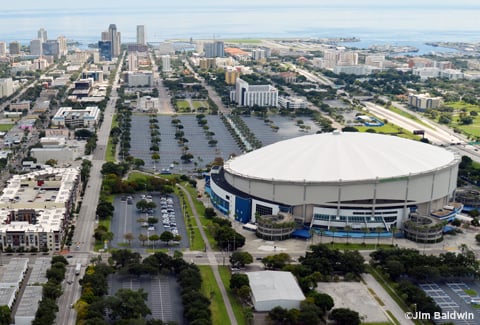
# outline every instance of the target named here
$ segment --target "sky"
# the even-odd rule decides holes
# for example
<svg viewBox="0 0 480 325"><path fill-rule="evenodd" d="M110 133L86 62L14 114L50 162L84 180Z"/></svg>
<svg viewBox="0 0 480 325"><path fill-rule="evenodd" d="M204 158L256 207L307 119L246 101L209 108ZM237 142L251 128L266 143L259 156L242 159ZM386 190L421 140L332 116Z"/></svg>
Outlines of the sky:
<svg viewBox="0 0 480 325"><path fill-rule="evenodd" d="M0 13L0 40L26 40L34 38L38 29L44 26L49 32L49 36L65 35L69 38L94 38L107 28L110 23L115 23L125 40L132 40L135 36L135 25L144 24L147 30L147 40L152 41L175 38L206 38L215 34L221 37L340 37L351 36L364 37L376 33L381 37L403 37L408 39L433 37L437 40L463 40L480 39L480 25L477 20L480 15L480 1L464 0L453 1L433 0L404 0L400 1L378 0L248 0L237 1L217 0L179 0L171 1L145 0L126 1L116 0L85 0L79 1L57 0L21 0L17 1L4 1Z"/></svg>

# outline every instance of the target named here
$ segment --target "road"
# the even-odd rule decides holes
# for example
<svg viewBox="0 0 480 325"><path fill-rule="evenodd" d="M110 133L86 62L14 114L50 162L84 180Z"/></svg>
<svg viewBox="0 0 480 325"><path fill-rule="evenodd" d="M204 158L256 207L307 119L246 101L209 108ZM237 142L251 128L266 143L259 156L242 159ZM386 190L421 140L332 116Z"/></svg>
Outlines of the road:
<svg viewBox="0 0 480 325"><path fill-rule="evenodd" d="M76 221L76 226L73 238L73 246L71 254L75 257L69 261L70 264L66 276L67 281L73 278L77 279L82 277L85 267L89 263L93 246L93 234L96 223L96 213L102 181L101 168L105 160L105 155L114 112L117 98L117 87L121 70L119 67L112 88L110 99L105 109L103 122L97 133L98 137L97 146L93 154L92 165L88 185L85 191L82 204L79 215ZM59 308L56 323L64 325L75 325L76 321L76 311L70 307L80 297L81 289L78 281L74 281L70 284L66 283L63 287L64 293L59 299L58 304ZM82 274L75 276L74 269L76 263L82 263ZM123 62L124 56L119 59Z"/></svg>

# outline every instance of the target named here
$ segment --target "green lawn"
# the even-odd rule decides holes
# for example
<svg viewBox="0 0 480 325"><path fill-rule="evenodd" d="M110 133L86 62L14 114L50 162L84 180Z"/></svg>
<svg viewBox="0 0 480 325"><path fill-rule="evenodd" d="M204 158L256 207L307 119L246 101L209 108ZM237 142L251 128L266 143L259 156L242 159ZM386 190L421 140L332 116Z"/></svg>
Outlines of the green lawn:
<svg viewBox="0 0 480 325"><path fill-rule="evenodd" d="M0 124L0 132L7 132L16 125L14 124Z"/></svg>
<svg viewBox="0 0 480 325"><path fill-rule="evenodd" d="M107 162L115 162L115 155L116 149L112 143L112 139L110 136L109 138L106 151L106 156L105 158ZM118 123L116 119L116 114L113 115L113 116L111 129L118 126Z"/></svg>
<svg viewBox="0 0 480 325"><path fill-rule="evenodd" d="M204 107L208 109L209 107L209 105L207 101L202 101L192 100L192 104L195 110L196 109L197 109L201 107Z"/></svg>
<svg viewBox="0 0 480 325"><path fill-rule="evenodd" d="M187 226L187 232L189 233L190 249L195 251L203 251L205 248L205 243L204 243L200 232L193 215L192 209L186 197L185 198L186 203L187 201L186 207L187 209L183 211L184 217L187 212L190 216L190 223L192 224L193 234L193 241L191 240L190 233L190 227L188 227L188 222L189 220L185 217L185 223ZM180 198L180 191L183 191L177 187L175 187L175 192ZM181 204L182 208L183 210L183 204Z"/></svg>
<svg viewBox="0 0 480 325"><path fill-rule="evenodd" d="M202 286L201 290L204 295L211 301L210 308L212 315L212 324L229 324L230 322L222 297L220 290L216 282L214 277L213 272L210 266L198 266L202 277Z"/></svg>
<svg viewBox="0 0 480 325"><path fill-rule="evenodd" d="M358 126L354 127L356 128L361 132L366 132L366 130L371 129L375 130L377 134L385 134L396 135L405 138L415 140L420 140L421 136L414 135L410 132L400 127L390 123L388 123L383 126L379 127Z"/></svg>
<svg viewBox="0 0 480 325"><path fill-rule="evenodd" d="M209 229L212 225L212 221L206 218L205 217L205 208L203 204L203 203L198 200L197 199L197 190L191 186L191 185L186 182L182 184L187 190L191 196L198 214L204 230L208 240L212 248L215 249L216 247L216 242L212 236L209 231ZM202 250L204 246L203 242L202 241Z"/></svg>
<svg viewBox="0 0 480 325"><path fill-rule="evenodd" d="M244 309L243 305L241 303L237 298L229 287L230 283L231 274L227 266L219 266L219 272L223 283L228 295L229 300L232 306L233 311L238 324L246 324Z"/></svg>
<svg viewBox="0 0 480 325"><path fill-rule="evenodd" d="M191 108L189 102L185 100L176 100L176 107L179 112L190 112L191 110Z"/></svg>
<svg viewBox="0 0 480 325"><path fill-rule="evenodd" d="M445 103L445 106L453 108L455 111L452 115L452 121L449 125L450 127L459 129L460 130L467 135L475 137L480 137L480 106L467 103L461 101L456 102L449 102ZM467 115L469 115L471 111L476 111L479 115L477 116L473 116L473 123L465 125L458 123L459 115L461 110L465 110Z"/></svg>

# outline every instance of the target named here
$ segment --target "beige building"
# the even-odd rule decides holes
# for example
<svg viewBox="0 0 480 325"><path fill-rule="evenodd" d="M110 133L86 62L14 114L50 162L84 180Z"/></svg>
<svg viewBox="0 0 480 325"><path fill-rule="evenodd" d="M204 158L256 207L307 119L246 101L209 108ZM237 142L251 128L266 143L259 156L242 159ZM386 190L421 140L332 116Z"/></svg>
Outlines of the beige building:
<svg viewBox="0 0 480 325"><path fill-rule="evenodd" d="M442 104L442 98L440 97L432 97L428 94L409 94L408 99L408 103L411 107L416 108L420 110L433 109L439 108Z"/></svg>
<svg viewBox="0 0 480 325"><path fill-rule="evenodd" d="M70 213L75 206L80 192L80 171L76 168L49 168L25 174L12 176L0 197L0 247L3 252L7 249L19 250L17 249L29 250L33 248L39 250L59 251L69 221L71 217Z"/></svg>

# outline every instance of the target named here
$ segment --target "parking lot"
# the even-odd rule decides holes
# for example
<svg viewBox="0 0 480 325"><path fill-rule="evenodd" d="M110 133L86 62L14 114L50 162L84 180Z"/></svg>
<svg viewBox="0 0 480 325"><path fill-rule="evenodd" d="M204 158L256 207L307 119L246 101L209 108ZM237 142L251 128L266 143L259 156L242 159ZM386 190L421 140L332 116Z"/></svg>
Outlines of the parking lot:
<svg viewBox="0 0 480 325"><path fill-rule="evenodd" d="M178 197L174 195L162 195L158 193L138 193L134 195L120 195L115 197L114 204L115 209L110 228L114 235L113 241L109 245L114 248L130 248L143 253L149 248L151 249L164 248L177 249L190 247L183 215ZM165 231L170 231L172 234L181 236L181 240L177 243L168 245L160 241L155 242L148 240L143 244L138 238L141 233L148 237L155 234L159 235ZM137 201L144 200L156 203L156 208L148 211L142 212L136 208ZM132 233L134 238L129 245L127 240L123 237L127 233ZM158 219L158 223L148 223L148 218L153 218Z"/></svg>
<svg viewBox="0 0 480 325"><path fill-rule="evenodd" d="M217 115L206 115L208 131L213 132L212 137L207 137L206 131L199 125L195 114L173 116L169 115L158 115L157 117L161 141L159 145L160 160L156 162L151 159L152 152L150 150L151 142L149 116L141 115L133 115L131 129L136 131L131 133L130 154L145 161L144 169L166 171L179 174L190 172L197 168L201 168L212 162L217 157L221 157L226 161L232 154L237 155L242 154L241 150L225 126ZM316 133L320 128L308 117L293 118L281 116L268 116L272 124L265 123L264 118L241 116L242 119L264 146L280 141L292 138ZM188 146L188 151L194 157L190 163L183 163L180 158L183 154L182 147L175 138L176 128L172 123L172 119L178 119L183 127L184 137L188 142L184 145ZM209 140L217 140L216 145L208 145ZM278 127L275 131L271 125ZM302 123L298 123L301 119Z"/></svg>
<svg viewBox="0 0 480 325"><path fill-rule="evenodd" d="M175 322L179 324L183 324L183 307L180 295L180 288L174 277L162 275L152 277L148 276L135 277L127 276L121 276L114 274L109 277L109 294L113 295L120 289L126 289L137 290L142 289L149 294L148 295L147 305L150 309L152 313L148 318L160 319L164 322Z"/></svg>
<svg viewBox="0 0 480 325"><path fill-rule="evenodd" d="M466 291L472 290L478 293L480 288L477 286L479 285L474 282L450 281L443 283L434 283L432 282L420 284L419 287L436 302L438 306L442 309L442 313L450 312L465 313L473 313L474 319L468 319L436 320L436 322L440 324L445 323L452 322L459 325L474 325L480 323L480 309L476 308L470 303L472 296L467 294Z"/></svg>

